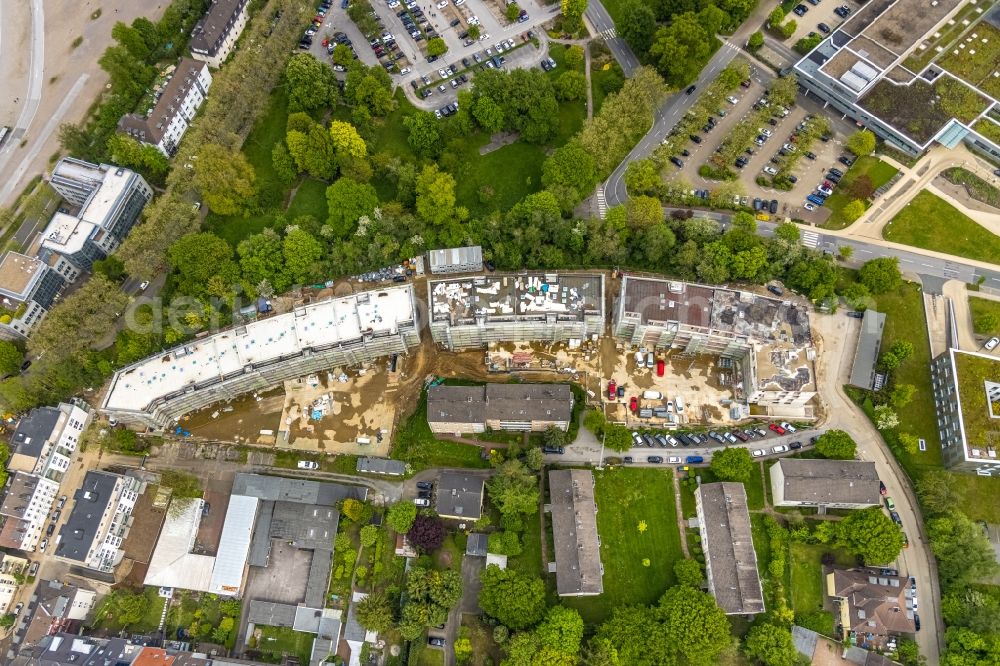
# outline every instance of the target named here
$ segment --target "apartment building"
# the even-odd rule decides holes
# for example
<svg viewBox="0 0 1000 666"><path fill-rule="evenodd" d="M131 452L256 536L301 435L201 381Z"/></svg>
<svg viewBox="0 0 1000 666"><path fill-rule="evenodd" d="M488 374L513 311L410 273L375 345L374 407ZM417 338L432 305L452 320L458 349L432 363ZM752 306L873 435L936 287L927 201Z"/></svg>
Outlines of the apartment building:
<svg viewBox="0 0 1000 666"><path fill-rule="evenodd" d="M459 434L495 430L541 432L551 427L566 431L572 417L573 397L570 387L566 384L488 384L484 386L433 386L427 390L427 421L432 432Z"/></svg>
<svg viewBox="0 0 1000 666"><path fill-rule="evenodd" d="M445 279L428 282L431 335L434 341L449 350L485 347L491 343L526 341L561 342L587 339L604 333L604 276L600 274L523 273L519 274L496 274L460 279Z"/></svg>
<svg viewBox="0 0 1000 666"><path fill-rule="evenodd" d="M69 469L72 457L78 446L81 436L91 422L92 414L84 402L62 403L55 407L43 407L34 409L19 422L11 439L12 451L7 469L25 472L61 483L63 474Z"/></svg>
<svg viewBox="0 0 1000 666"><path fill-rule="evenodd" d="M0 546L30 552L34 551L42 538L45 525L49 517L51 509L59 493L59 483L31 474L17 471L10 478L0 509L0 513L5 519L0 534Z"/></svg>
<svg viewBox="0 0 1000 666"><path fill-rule="evenodd" d="M283 381L340 365L359 363L395 353L404 353L419 344L420 336L412 286L407 285L354 294L301 305L289 312L256 320L154 355L118 371L114 376L101 408L104 413L125 422L163 429L187 412L252 391L268 388Z"/></svg>
<svg viewBox="0 0 1000 666"><path fill-rule="evenodd" d="M917 156L936 142L951 148L964 141L970 148L1000 159L1000 79L996 74L997 43L1000 39L1000 9L988 3L965 2L961 0L884 0L865 4L792 68L800 86L897 148ZM963 96L968 102L952 108L947 100Z"/></svg>
<svg viewBox="0 0 1000 666"><path fill-rule="evenodd" d="M20 617L11 640L12 645L24 649L41 644L54 634L61 632L77 633L81 631L86 620L95 606L97 597L96 592L87 588L54 580L40 580ZM76 662L74 657L61 662L65 664ZM108 662L95 662L105 664Z"/></svg>
<svg viewBox="0 0 1000 666"><path fill-rule="evenodd" d="M703 354L714 355L731 360L734 371L733 392L738 401L768 407L772 415L806 416L805 406L815 397L816 387L812 363L813 350L807 308L793 302L735 289L628 275L624 277L614 308L612 332L618 340L636 349L661 350L692 356Z"/></svg>
<svg viewBox="0 0 1000 666"><path fill-rule="evenodd" d="M58 162L50 179L51 186L74 207L70 212L57 212L42 233L42 240L38 257L66 280L72 283L81 272L89 271L94 261L105 258L118 247L138 220L143 209L153 196L152 189L141 176L127 168L105 164L97 165L67 156Z"/></svg>
<svg viewBox="0 0 1000 666"><path fill-rule="evenodd" d="M205 15L195 26L189 44L193 58L203 61L213 68L219 68L232 51L249 18L249 0L213 0Z"/></svg>
<svg viewBox="0 0 1000 666"><path fill-rule="evenodd" d="M774 506L818 507L823 513L827 509L856 509L881 505L880 484L874 462L846 460L799 460L786 458L779 460L769 469Z"/></svg>
<svg viewBox="0 0 1000 666"><path fill-rule="evenodd" d="M9 250L0 259L0 304L8 316L0 318L0 339L15 340L22 340L27 338L35 327L40 323L56 299L65 284L65 278L56 272L40 259Z"/></svg>
<svg viewBox="0 0 1000 666"><path fill-rule="evenodd" d="M87 473L84 482L74 495L71 513L59 532L59 536L55 552L56 557L102 572L111 572L123 557L122 544L128 533L135 503L146 487L140 479L99 471L92 470Z"/></svg>
<svg viewBox="0 0 1000 666"><path fill-rule="evenodd" d="M153 107L147 111L146 115L128 114L122 117L118 125L119 130L142 143L154 146L165 156L172 157L176 151L181 139L205 99L212 80L208 65L204 62L188 58L181 58L160 92Z"/></svg>
<svg viewBox="0 0 1000 666"><path fill-rule="evenodd" d="M931 366L932 388L934 394L943 461L945 466L955 471L974 473L983 476L1000 476L1000 461L997 443L1000 439L1000 360L988 354L950 349L933 360Z"/></svg>

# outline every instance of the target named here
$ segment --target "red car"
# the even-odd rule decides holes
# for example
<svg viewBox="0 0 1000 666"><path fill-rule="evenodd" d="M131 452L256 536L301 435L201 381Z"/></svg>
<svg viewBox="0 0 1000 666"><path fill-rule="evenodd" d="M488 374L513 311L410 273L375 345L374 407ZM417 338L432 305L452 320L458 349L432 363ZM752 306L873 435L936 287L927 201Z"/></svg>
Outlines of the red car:
<svg viewBox="0 0 1000 666"><path fill-rule="evenodd" d="M662 360L657 360L657 364L656 368L657 372L657 376L661 377L664 376L665 366L665 362Z"/></svg>
<svg viewBox="0 0 1000 666"><path fill-rule="evenodd" d="M616 399L616 392L617 388L615 380L610 380L608 384L608 399L612 401Z"/></svg>
<svg viewBox="0 0 1000 666"><path fill-rule="evenodd" d="M785 429L781 426L775 423L769 424L769 428L777 434L782 435L786 433Z"/></svg>
<svg viewBox="0 0 1000 666"><path fill-rule="evenodd" d="M632 412L636 411L638 407L637 398L636 396L632 396L630 399L629 408Z"/></svg>

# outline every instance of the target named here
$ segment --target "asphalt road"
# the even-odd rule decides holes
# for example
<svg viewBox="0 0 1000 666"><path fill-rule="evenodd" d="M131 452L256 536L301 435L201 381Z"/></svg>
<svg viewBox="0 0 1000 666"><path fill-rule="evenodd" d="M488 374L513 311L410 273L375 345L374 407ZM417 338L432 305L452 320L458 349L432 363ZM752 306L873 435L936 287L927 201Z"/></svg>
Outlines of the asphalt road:
<svg viewBox="0 0 1000 666"><path fill-rule="evenodd" d="M858 239L823 233L818 230L803 232L801 240L803 245L837 254L840 247L851 247L853 251L851 263L861 264L872 259L884 257L894 257L899 259L901 271L919 274L924 288L931 293L940 293L943 282L954 279L973 284L982 277L984 287L1000 289L1000 270L986 269L976 265L965 263L959 258L945 259ZM697 215L718 221L726 228L730 223L733 214L715 211L699 211ZM770 237L774 235L775 223L757 221L757 231L761 236ZM687 209L666 207L665 213Z"/></svg>
<svg viewBox="0 0 1000 666"><path fill-rule="evenodd" d="M625 76L630 76L640 66L640 62L625 40L617 36L614 21L599 0L590 0L584 15L592 26L605 40L612 54L621 67Z"/></svg>

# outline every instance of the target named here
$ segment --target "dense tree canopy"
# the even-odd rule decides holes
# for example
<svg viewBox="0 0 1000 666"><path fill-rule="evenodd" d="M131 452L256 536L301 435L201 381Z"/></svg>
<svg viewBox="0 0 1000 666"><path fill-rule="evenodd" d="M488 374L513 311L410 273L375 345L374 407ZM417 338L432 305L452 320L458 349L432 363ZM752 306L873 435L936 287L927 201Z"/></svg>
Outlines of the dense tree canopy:
<svg viewBox="0 0 1000 666"><path fill-rule="evenodd" d="M480 577L482 586L479 595L479 607L487 614L495 618L504 625L515 630L528 628L538 623L546 612L545 587L541 578L534 578L513 569L501 569L495 565L490 565L483 570Z"/></svg>
<svg viewBox="0 0 1000 666"><path fill-rule="evenodd" d="M816 442L816 451L825 458L852 460L856 457L856 444L849 434L841 430L829 430L820 435Z"/></svg>
<svg viewBox="0 0 1000 666"><path fill-rule="evenodd" d="M748 449L740 447L734 448L728 447L713 453L710 467L713 472L720 480L725 481L745 482L749 481L751 474L756 471Z"/></svg>

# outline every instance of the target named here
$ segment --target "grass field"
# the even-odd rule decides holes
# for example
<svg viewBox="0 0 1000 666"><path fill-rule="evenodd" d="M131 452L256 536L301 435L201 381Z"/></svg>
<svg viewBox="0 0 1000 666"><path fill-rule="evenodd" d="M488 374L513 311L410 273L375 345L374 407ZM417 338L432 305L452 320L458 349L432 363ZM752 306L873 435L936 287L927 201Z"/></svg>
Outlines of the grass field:
<svg viewBox="0 0 1000 666"><path fill-rule="evenodd" d="M963 512L973 520L984 520L990 523L1000 523L1000 503L996 499L1000 494L1000 478L994 477L983 477L974 475L954 473L951 478L955 488L961 496L962 500L959 504Z"/></svg>
<svg viewBox="0 0 1000 666"><path fill-rule="evenodd" d="M326 221L328 213L326 195L327 183L309 178L301 183L296 191L294 196L290 202L287 211L287 218L290 222L301 215L311 215L322 224Z"/></svg>
<svg viewBox="0 0 1000 666"><path fill-rule="evenodd" d="M628 604L653 605L674 581L673 564L682 558L670 472L653 469L627 468L620 467L595 473L598 530L601 538L601 558L604 569L604 594L582 599L564 598L563 603L579 610L585 621L597 625L616 607ZM639 532L640 520L646 523L645 531ZM649 559L649 566L643 565L644 559Z"/></svg>
<svg viewBox="0 0 1000 666"><path fill-rule="evenodd" d="M620 88L624 79L619 65L613 61L606 64L607 69L592 63L591 76L592 92L594 107L593 112L595 116L600 110L604 101L608 94L603 86L615 80Z"/></svg>
<svg viewBox="0 0 1000 666"><path fill-rule="evenodd" d="M255 649L259 651L264 659L272 663L282 663L284 655L294 656L298 658L301 665L309 662L314 635L302 632L298 632L286 627L280 627L260 626L260 640Z"/></svg>
<svg viewBox="0 0 1000 666"><path fill-rule="evenodd" d="M138 622L127 626L127 630L131 633L148 633L156 631L159 626L165 600L159 596L156 587L144 587L142 594L147 600L146 610ZM106 630L111 633L116 634L124 628L115 618L105 615L99 622L95 624L95 628Z"/></svg>
<svg viewBox="0 0 1000 666"><path fill-rule="evenodd" d="M982 298L969 297L969 305L973 322L974 331L976 334L986 336L1000 334L1000 327L985 327L981 318L982 316L992 314L1000 320L1000 301L995 301Z"/></svg>
<svg viewBox="0 0 1000 666"><path fill-rule="evenodd" d="M942 199L926 191L921 191L882 229L885 240L973 259L994 262L1000 255L1000 237L992 233Z"/></svg>
<svg viewBox="0 0 1000 666"><path fill-rule="evenodd" d="M825 206L831 210L831 217L821 226L828 229L843 229L851 224L841 216L841 210L854 198L848 194L851 184L862 175L867 175L876 189L887 183L898 171L895 167L872 156L864 156L859 158L847 172L834 193L826 201Z"/></svg>

